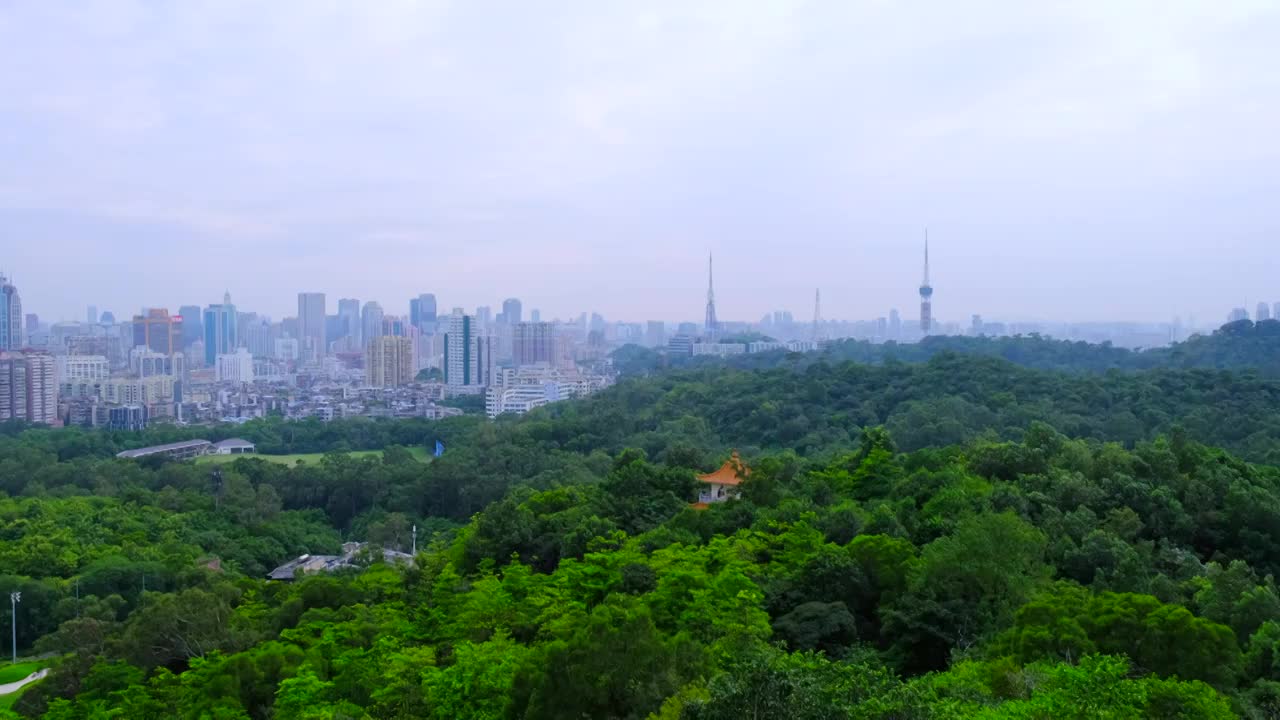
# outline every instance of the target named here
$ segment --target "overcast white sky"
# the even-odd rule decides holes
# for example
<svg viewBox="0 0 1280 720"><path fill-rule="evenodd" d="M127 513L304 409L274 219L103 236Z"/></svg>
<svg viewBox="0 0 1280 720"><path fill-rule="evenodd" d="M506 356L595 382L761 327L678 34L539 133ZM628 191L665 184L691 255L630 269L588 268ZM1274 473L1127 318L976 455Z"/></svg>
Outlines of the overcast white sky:
<svg viewBox="0 0 1280 720"><path fill-rule="evenodd" d="M359 298L404 314L409 296L434 291L443 307L492 304L514 295L549 316L596 310L616 319L697 319L703 314L706 252L715 253L720 318L753 319L778 307L809 317L814 287L822 287L824 316L856 319L915 309L923 228L930 226L936 316L967 323L967 316L1167 320L1176 314L1216 323L1234 305L1280 298L1280 3L1273 1L1124 2L647 0L643 2L241 2L225 0L63 2L0 0L0 269L15 277L28 309L48 319L81 318L89 302L122 316L141 306L218 303L225 288L242 309L292 315L300 289Z"/></svg>

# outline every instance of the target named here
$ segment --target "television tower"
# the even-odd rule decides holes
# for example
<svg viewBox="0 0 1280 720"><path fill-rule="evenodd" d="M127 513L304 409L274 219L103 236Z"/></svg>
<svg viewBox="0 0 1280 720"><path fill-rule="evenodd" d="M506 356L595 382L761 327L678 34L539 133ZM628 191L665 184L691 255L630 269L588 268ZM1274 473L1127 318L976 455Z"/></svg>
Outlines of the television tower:
<svg viewBox="0 0 1280 720"><path fill-rule="evenodd" d="M928 242L928 232L926 227L925 235L923 281L919 289L919 293L921 301L920 308L920 321L922 334L928 335L932 329L931 299L933 290L930 284L929 275Z"/></svg>
<svg viewBox="0 0 1280 720"><path fill-rule="evenodd" d="M705 320L705 330L708 335L714 335L718 329L718 324L716 314L713 285L712 256L709 252L708 265L708 283L707 298Z"/></svg>
<svg viewBox="0 0 1280 720"><path fill-rule="evenodd" d="M813 340L817 341L822 339L822 331L821 333L822 320L820 306L820 289L815 288L815 300L813 320Z"/></svg>

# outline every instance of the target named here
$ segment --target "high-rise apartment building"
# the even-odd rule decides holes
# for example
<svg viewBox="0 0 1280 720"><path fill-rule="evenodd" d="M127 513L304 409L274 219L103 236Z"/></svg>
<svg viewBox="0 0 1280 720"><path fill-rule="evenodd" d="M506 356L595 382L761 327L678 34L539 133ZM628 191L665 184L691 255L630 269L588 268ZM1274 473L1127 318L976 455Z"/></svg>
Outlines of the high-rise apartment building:
<svg viewBox="0 0 1280 720"><path fill-rule="evenodd" d="M494 364L491 339L481 333L474 318L463 313L462 308L456 308L450 317L444 352L444 372L446 384L453 386L482 386L487 384L492 376Z"/></svg>
<svg viewBox="0 0 1280 720"><path fill-rule="evenodd" d="M516 298L509 298L504 300L502 313L506 323L511 325L515 325L523 321L522 308L522 304L520 300Z"/></svg>
<svg viewBox="0 0 1280 720"><path fill-rule="evenodd" d="M182 352L182 336L183 316L170 316L166 308L150 308L142 315L133 316L133 347L143 346L157 353L172 354Z"/></svg>
<svg viewBox="0 0 1280 720"><path fill-rule="evenodd" d="M556 330L554 323L530 322L519 322L512 329L512 360L517 367L545 363L552 366L555 359Z"/></svg>
<svg viewBox="0 0 1280 720"><path fill-rule="evenodd" d="M27 370L26 411L28 422L54 425L59 423L58 404L58 390L55 360L53 355L46 353L26 353Z"/></svg>
<svg viewBox="0 0 1280 720"><path fill-rule="evenodd" d="M57 374L53 355L45 353L10 353L0 352L0 420L23 420L35 423L58 424L57 402L58 396Z"/></svg>
<svg viewBox="0 0 1280 720"><path fill-rule="evenodd" d="M416 374L414 358L414 340L409 337L385 336L371 339L366 347L365 362L367 384L373 387L392 387L409 384L415 379Z"/></svg>
<svg viewBox="0 0 1280 720"><path fill-rule="evenodd" d="M326 312L326 297L324 293L298 293L298 312L299 338L304 359L311 361L319 360L327 354L327 342L325 330Z"/></svg>
<svg viewBox="0 0 1280 720"><path fill-rule="evenodd" d="M228 291L224 296L222 304L211 304L205 309L203 317L205 361L207 365L214 365L218 356L232 353L238 346L238 336L239 320L236 309L232 302Z"/></svg>
<svg viewBox="0 0 1280 720"><path fill-rule="evenodd" d="M370 340L383 336L383 329L384 311L377 301L368 301L363 305L361 327L362 325L361 335L363 342L366 346Z"/></svg>
<svg viewBox="0 0 1280 720"><path fill-rule="evenodd" d="M23 314L20 296L17 289L4 275L0 273L0 351L7 350L16 350L24 345L24 335L22 331Z"/></svg>

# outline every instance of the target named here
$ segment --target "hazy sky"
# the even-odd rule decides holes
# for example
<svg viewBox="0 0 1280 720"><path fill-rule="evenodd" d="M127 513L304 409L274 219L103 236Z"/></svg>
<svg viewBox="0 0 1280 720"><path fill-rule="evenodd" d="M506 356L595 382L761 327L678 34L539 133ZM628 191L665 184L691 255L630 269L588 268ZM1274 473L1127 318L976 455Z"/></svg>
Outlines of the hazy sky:
<svg viewBox="0 0 1280 720"><path fill-rule="evenodd" d="M777 307L809 318L816 286L829 319L915 313L923 228L930 227L936 317L968 323L968 316L1167 320L1176 314L1216 323L1235 305L1280 297L1280 2L1260 1L1065 2L676 0L549 2L240 2L224 0L64 2L0 0L0 268L15 277L27 307L48 319L81 318L89 302L124 316L142 306L217 303L226 288L242 309L292 315L300 289L356 297L404 314L411 294L434 291L443 307L493 305L514 294L549 317L593 309L619 319L701 319L708 250L716 254L719 317L752 320Z"/></svg>

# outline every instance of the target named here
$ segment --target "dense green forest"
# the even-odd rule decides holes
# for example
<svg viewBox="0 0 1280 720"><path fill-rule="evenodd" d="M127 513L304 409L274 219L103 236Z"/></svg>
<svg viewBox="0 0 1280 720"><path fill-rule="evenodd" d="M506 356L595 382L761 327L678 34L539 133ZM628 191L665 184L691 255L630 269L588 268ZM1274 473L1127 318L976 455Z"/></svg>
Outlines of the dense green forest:
<svg viewBox="0 0 1280 720"><path fill-rule="evenodd" d="M1224 325L1208 335L1195 335L1187 340L1164 347L1136 350L1079 341L1055 340L1037 335L992 337L930 336L917 343L874 343L864 340L843 340L830 343L823 352L799 354L776 351L733 356L726 360L710 356L671 358L638 346L630 346L617 355L619 367L628 375L647 374L672 367L694 367L725 365L745 369L773 368L783 362L798 363L855 361L861 363L924 362L939 354L950 352L1001 358L1025 367L1072 372L1103 372L1109 370L1140 370L1158 368L1200 369L1249 369L1268 376L1280 376L1280 320L1265 320L1257 323L1242 320Z"/></svg>
<svg viewBox="0 0 1280 720"><path fill-rule="evenodd" d="M641 373L594 397L503 420L286 422L272 418L234 427L152 429L137 435L0 425L0 588L23 592L17 613L19 655L42 657L52 673L9 701L18 716L53 718L1071 718L1273 718L1280 710L1280 470L1275 469L1278 382L1242 361L1214 370L1170 360L1154 368L1020 362L978 339L979 352L953 347L918 358L879 358L867 364L826 354L778 357L758 367L717 365ZM222 466L114 459L119 449L184 437L253 438L264 452L328 452L321 462L288 466L247 458ZM265 572L300 553L334 553L346 539L407 550L416 524L420 551L409 568L363 553L358 569L269 582ZM717 467L735 447L752 468L740 498L695 511L696 473ZM1245 335L1205 338L1241 358L1267 348L1264 322ZM445 455L424 464L405 448L446 443ZM356 458L345 451L375 448L381 456ZM1052 342L1016 338L1025 348Z"/></svg>

